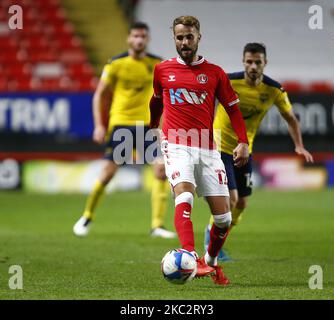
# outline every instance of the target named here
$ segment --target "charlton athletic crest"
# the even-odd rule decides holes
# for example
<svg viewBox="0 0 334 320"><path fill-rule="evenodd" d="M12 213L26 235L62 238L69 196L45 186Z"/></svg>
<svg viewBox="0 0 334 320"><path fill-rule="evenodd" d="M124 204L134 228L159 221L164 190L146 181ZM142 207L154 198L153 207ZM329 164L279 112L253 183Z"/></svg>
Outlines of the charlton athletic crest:
<svg viewBox="0 0 334 320"><path fill-rule="evenodd" d="M203 74L199 74L197 77L197 81L201 84L203 84L207 83L208 79L207 75Z"/></svg>

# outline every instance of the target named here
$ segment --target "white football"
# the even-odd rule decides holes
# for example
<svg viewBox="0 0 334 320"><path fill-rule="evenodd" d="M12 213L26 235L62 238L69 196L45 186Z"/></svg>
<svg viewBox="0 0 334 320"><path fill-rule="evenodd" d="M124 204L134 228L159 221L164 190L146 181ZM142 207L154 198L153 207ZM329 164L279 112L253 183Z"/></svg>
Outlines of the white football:
<svg viewBox="0 0 334 320"><path fill-rule="evenodd" d="M190 281L195 277L197 270L197 265L195 257L188 251L183 249L173 249L166 253L161 262L161 268L164 278L170 282L176 284L184 284Z"/></svg>

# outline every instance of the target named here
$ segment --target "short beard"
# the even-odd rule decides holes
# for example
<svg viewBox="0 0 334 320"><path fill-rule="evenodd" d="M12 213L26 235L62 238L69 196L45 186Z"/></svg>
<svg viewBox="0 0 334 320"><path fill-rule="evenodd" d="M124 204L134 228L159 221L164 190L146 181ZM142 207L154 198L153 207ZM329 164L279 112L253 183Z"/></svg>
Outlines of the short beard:
<svg viewBox="0 0 334 320"><path fill-rule="evenodd" d="M190 56L184 57L183 57L181 48L180 50L177 50L177 51L179 55L182 59L185 62L189 64L189 63L193 62L193 58L194 58L197 52L198 48L197 46L193 51L192 49L192 54Z"/></svg>
<svg viewBox="0 0 334 320"><path fill-rule="evenodd" d="M261 74L257 74L259 73L255 74L255 75L249 72L248 75L248 76L252 81L256 81L257 79L261 77Z"/></svg>
<svg viewBox="0 0 334 320"><path fill-rule="evenodd" d="M145 53L146 48L144 47L140 49L138 49L132 48L132 49L135 53L135 54L139 55L143 53L144 51Z"/></svg>

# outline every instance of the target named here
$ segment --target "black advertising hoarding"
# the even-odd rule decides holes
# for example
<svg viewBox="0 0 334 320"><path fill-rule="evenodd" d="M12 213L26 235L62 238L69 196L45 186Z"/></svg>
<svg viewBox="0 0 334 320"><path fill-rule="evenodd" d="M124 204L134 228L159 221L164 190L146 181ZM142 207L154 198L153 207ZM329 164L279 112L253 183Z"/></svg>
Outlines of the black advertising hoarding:
<svg viewBox="0 0 334 320"><path fill-rule="evenodd" d="M298 94L289 94L290 101L293 105L294 112L298 118L303 136L305 146L310 150L314 152L334 152L334 93L302 93ZM262 122L254 144L254 152L289 152L293 150L293 144L289 136L287 126L285 121L280 115L276 107L272 107L264 118Z"/></svg>
<svg viewBox="0 0 334 320"><path fill-rule="evenodd" d="M85 107L76 100L66 100L71 107L64 118L60 110L56 109L54 104L50 105L42 115L45 120L41 129L37 124L37 118L27 109L26 105L18 104L17 99L0 97L0 152L32 152L36 151L43 152L102 152L91 140L92 129L91 96L79 96L86 101ZM295 113L299 119L305 145L312 152L334 152L334 93L301 93L297 94L289 94ZM287 126L284 119L278 114L277 108L273 106L263 120L254 143L254 153L286 153L294 151L293 144L288 134Z"/></svg>

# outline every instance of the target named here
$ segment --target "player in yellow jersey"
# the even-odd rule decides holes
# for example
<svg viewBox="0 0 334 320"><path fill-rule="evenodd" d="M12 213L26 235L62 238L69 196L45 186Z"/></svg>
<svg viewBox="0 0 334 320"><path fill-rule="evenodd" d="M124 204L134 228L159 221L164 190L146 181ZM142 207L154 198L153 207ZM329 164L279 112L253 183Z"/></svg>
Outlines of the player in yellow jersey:
<svg viewBox="0 0 334 320"><path fill-rule="evenodd" d="M149 41L149 28L145 23L137 22L130 27L127 42L129 47L128 51L115 57L104 67L103 72L93 98L93 111L94 125L93 140L99 144L105 144L104 166L87 200L85 209L82 216L72 228L76 236L87 236L93 219L96 207L103 194L105 187L113 177L121 164L132 163L132 150L144 149L141 156L145 158L147 148L152 145L153 141L147 141L144 137L149 129L150 117L149 102L153 92L152 87L154 66L162 60L160 58L146 52L146 48ZM169 185L166 179L164 171L160 164L155 165L152 193L152 226L151 235L155 237L174 238L176 233L166 230L163 226L169 191ZM104 111L110 109L108 123L104 119Z"/></svg>
<svg viewBox="0 0 334 320"><path fill-rule="evenodd" d="M214 122L215 136L215 140L226 170L230 195L230 203L232 214L232 223L230 229L237 225L241 218L241 214L247 206L247 199L251 194L252 152L254 139L261 122L269 109L275 104L281 115L287 123L290 135L295 145L295 152L299 155L303 156L306 162L313 162L312 156L304 147L299 123L292 110L292 106L286 93L279 83L275 81L263 74L264 69L267 63L266 53L266 49L264 45L259 43L249 43L244 47L243 56L244 71L240 72L232 73L228 75L234 90L238 95L240 100L239 107L246 124L249 147L250 158L247 164L239 168L234 165L234 159L233 151L238 144L237 137L232 128L227 114L223 108L218 107ZM207 247L212 220L206 229L205 240L205 245ZM228 260L228 256L222 250L220 253L220 260Z"/></svg>

